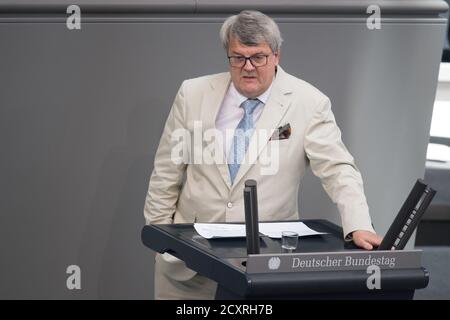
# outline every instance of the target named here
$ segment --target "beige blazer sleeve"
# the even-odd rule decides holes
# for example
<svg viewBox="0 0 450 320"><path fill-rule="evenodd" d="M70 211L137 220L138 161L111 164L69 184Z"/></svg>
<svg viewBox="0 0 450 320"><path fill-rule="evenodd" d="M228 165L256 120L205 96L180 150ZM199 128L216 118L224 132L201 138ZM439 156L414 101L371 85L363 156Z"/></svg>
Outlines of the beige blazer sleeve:
<svg viewBox="0 0 450 320"><path fill-rule="evenodd" d="M329 98L324 98L319 104L315 110L313 117L305 131L304 146L313 173L320 178L323 187L331 199L337 206L341 216L344 235L348 240L350 233L356 230L366 230L374 232L369 214L369 210L364 193L362 177L351 155L347 150L341 139L341 132L337 125L331 109L331 104Z"/></svg>
<svg viewBox="0 0 450 320"><path fill-rule="evenodd" d="M183 88L183 83L178 91L164 128L155 157L153 169L150 180L144 208L144 214L147 224L168 224L173 223L173 218L178 200L184 172L186 168L186 164L181 161L172 161L171 156L173 146L178 142L172 141L171 137L173 132L178 129L184 129L185 109L185 104Z"/></svg>

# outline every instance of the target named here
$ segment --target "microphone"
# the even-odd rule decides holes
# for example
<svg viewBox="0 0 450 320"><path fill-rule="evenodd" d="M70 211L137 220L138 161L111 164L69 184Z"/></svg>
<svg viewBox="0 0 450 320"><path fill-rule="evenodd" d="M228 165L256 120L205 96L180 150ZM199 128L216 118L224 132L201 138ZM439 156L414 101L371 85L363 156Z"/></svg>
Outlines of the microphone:
<svg viewBox="0 0 450 320"><path fill-rule="evenodd" d="M257 186L256 180L245 180L244 195L245 218L246 230L247 254L259 254L260 252L259 230L258 219L257 189L256 184Z"/></svg>

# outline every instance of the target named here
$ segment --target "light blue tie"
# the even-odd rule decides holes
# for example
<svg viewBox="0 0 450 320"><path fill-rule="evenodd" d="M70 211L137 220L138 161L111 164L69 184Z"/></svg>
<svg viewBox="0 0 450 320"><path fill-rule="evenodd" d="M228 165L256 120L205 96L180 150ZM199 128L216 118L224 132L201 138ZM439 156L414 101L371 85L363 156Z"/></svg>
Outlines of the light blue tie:
<svg viewBox="0 0 450 320"><path fill-rule="evenodd" d="M240 105L244 110L244 115L238 124L235 131L232 144L228 158L228 164L231 181L232 185L238 171L243 158L248 148L250 138L253 132L254 126L253 117L252 115L257 105L261 102L257 99L248 99Z"/></svg>

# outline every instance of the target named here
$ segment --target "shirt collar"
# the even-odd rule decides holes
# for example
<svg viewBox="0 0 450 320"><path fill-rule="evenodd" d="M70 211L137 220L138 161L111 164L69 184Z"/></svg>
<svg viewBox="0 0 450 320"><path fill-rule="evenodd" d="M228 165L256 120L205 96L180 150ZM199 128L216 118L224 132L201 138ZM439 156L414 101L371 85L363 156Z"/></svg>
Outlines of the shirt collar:
<svg viewBox="0 0 450 320"><path fill-rule="evenodd" d="M231 80L230 89L230 93L232 96L238 103L237 105L240 106L244 101L248 99L248 98L238 92L234 85L234 84ZM265 105L267 101L271 91L272 86L274 81L272 81L272 82L268 89L261 94L261 95L255 98L259 99Z"/></svg>

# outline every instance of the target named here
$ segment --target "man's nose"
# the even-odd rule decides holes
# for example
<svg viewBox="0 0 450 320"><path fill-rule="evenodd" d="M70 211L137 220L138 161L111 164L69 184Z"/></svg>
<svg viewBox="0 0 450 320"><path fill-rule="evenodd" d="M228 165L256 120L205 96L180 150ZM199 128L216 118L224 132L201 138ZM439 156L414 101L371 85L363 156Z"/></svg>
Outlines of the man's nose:
<svg viewBox="0 0 450 320"><path fill-rule="evenodd" d="M253 71L255 68L252 64L250 60L251 59L247 59L243 67L245 71Z"/></svg>

